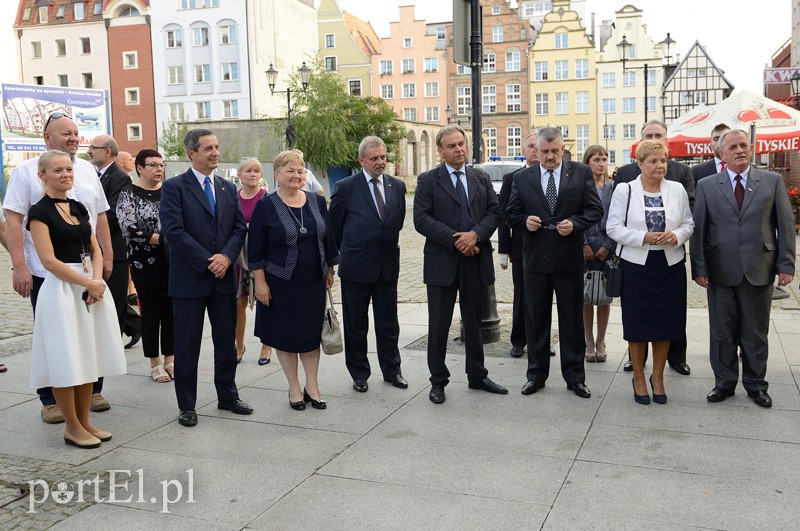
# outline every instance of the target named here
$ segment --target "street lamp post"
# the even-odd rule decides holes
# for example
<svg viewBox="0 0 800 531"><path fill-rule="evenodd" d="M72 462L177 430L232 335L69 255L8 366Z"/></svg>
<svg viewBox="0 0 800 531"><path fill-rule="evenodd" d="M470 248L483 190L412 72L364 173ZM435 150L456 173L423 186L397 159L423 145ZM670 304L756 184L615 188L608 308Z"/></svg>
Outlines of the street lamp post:
<svg viewBox="0 0 800 531"><path fill-rule="evenodd" d="M648 62L641 67L626 67L626 63L632 44L626 40L626 36L624 34L622 40L617 45L623 68L623 73L627 70L635 71L639 70L643 70L644 74L644 118L645 124L648 120L648 94L649 74L650 68ZM659 44L665 52L665 58L670 52L670 47L675 41L671 39L669 32L666 39L660 42Z"/></svg>
<svg viewBox="0 0 800 531"><path fill-rule="evenodd" d="M800 110L800 71L796 71L790 78L792 92L794 99L794 103L795 109Z"/></svg>
<svg viewBox="0 0 800 531"><path fill-rule="evenodd" d="M281 91L276 91L275 88L278 71L271 62L269 68L266 72L269 87L272 95L285 93L287 97L287 119L288 123L286 131L286 138L289 149L293 147L294 141L296 137L296 132L294 127L291 122L291 114L292 110L291 103L291 94L299 91L288 88ZM302 92L305 92L310 80L311 69L303 61L302 65L298 70L301 76Z"/></svg>

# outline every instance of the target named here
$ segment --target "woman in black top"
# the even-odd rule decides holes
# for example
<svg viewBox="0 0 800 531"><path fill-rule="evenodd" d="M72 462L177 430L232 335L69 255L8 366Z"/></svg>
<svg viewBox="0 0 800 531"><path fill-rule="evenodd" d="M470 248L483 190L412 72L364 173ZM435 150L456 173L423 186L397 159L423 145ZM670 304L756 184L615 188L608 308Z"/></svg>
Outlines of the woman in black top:
<svg viewBox="0 0 800 531"><path fill-rule="evenodd" d="M32 351L31 388L52 387L58 405L66 421L64 440L66 444L83 448L96 448L100 443L111 439L111 433L94 427L88 419L93 383L100 377L125 373L125 360L120 333L112 332L119 329L113 299L107 295L106 285L102 279L102 255L89 223L87 209L80 203L66 197L73 184L72 160L65 152L49 150L38 158L38 173L45 186L45 196L29 209L27 227L31 233L38 257L48 272L38 295Z"/></svg>

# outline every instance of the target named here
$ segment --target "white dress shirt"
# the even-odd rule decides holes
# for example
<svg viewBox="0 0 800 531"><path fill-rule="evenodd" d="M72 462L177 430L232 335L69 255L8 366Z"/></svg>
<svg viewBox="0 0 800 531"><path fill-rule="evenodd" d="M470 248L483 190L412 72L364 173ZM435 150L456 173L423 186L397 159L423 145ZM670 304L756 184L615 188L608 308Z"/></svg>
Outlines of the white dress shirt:
<svg viewBox="0 0 800 531"><path fill-rule="evenodd" d="M378 205L377 199L375 195L375 188L372 182L373 177L366 172L364 172L367 184L371 194L377 210L380 212ZM385 207L386 204L386 197L383 179L383 174L377 177L378 181L377 185L380 191L383 201Z"/></svg>
<svg viewBox="0 0 800 531"><path fill-rule="evenodd" d="M211 175L207 176L203 174L197 170L192 166L192 170L200 185L202 190L205 192L205 181L206 177L210 178L211 185L210 188L212 192L212 196L213 196L216 203L216 196L214 182L214 177L213 172Z"/></svg>
<svg viewBox="0 0 800 531"><path fill-rule="evenodd" d="M469 192L467 184L466 172L464 166L460 169L455 169L445 163L447 169L453 185L454 189L456 189L456 177L453 173L457 171L461 172L460 179L463 185L468 199L469 199Z"/></svg>

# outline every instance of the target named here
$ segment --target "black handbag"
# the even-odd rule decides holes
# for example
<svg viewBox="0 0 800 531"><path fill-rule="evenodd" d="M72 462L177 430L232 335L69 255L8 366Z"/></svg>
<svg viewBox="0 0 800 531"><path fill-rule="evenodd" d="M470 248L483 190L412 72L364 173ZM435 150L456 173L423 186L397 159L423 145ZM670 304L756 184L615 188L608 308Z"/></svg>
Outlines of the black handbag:
<svg viewBox="0 0 800 531"><path fill-rule="evenodd" d="M606 294L610 297L620 297L622 288L622 270L620 266L620 255L623 247L619 247L619 252L615 251L611 258L604 263L604 272L606 280ZM629 183L628 185L629 189L626 208L626 212L624 224L627 227L628 214L631 200L631 188Z"/></svg>

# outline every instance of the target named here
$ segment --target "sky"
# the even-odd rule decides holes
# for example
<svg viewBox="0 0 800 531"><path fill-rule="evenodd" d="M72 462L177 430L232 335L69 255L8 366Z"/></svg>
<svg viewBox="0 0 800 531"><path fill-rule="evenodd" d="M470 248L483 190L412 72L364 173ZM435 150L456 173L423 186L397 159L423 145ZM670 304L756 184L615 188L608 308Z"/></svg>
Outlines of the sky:
<svg viewBox="0 0 800 531"><path fill-rule="evenodd" d="M644 10L644 21L653 40L657 42L663 40L668 31L677 42L677 50L683 57L695 40L699 40L717 65L738 90L743 88L762 94L762 71L772 56L791 36L791 0L760 0L756 3L736 0L634 0L632 5ZM452 20L452 0L338 0L340 7L371 23L380 37L388 36L389 22L399 20L398 5L416 5L416 17L433 23ZM12 27L18 4L17 0L0 0L0 53L4 59L0 72L0 82L17 82L16 45ZM597 26L603 20L614 20L614 12L628 3L624 0L586 0L586 19L594 12Z"/></svg>

